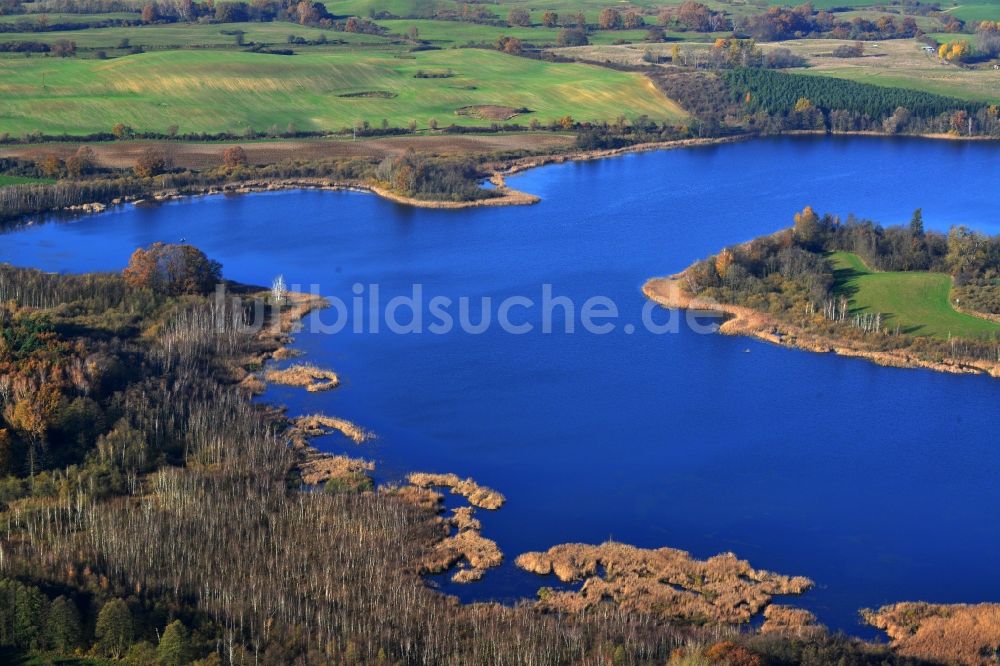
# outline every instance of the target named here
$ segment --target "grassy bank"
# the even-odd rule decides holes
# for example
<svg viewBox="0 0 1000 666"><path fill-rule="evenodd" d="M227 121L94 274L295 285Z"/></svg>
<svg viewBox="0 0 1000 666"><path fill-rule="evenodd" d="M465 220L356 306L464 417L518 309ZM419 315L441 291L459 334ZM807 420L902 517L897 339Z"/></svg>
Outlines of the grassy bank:
<svg viewBox="0 0 1000 666"><path fill-rule="evenodd" d="M120 48L124 39L129 45L122 50L121 55L134 46L149 49L196 48L208 49L229 48L239 50L235 34L242 31L244 44L257 43L283 47L287 47L289 34L315 41L322 36L329 40L328 48L334 49L337 41L348 47L362 45L377 47L389 44L389 38L374 35L337 32L285 22L239 22L220 24L181 23L102 27L83 30L69 30L13 32L0 33L0 42L28 41L52 44L60 40L70 40L80 49L102 49L118 55L115 50ZM104 15L89 15L91 19L101 19Z"/></svg>
<svg viewBox="0 0 1000 666"><path fill-rule="evenodd" d="M946 339L950 337L985 337L1000 331L1000 324L955 311L950 300L952 277L942 273L918 272L873 272L853 253L835 252L830 257L835 269L835 292L849 298L852 313L882 313L888 328L899 327L902 333Z"/></svg>
<svg viewBox="0 0 1000 666"><path fill-rule="evenodd" d="M54 182L54 180L15 176L0 174L0 187L11 185L30 184L45 184Z"/></svg>

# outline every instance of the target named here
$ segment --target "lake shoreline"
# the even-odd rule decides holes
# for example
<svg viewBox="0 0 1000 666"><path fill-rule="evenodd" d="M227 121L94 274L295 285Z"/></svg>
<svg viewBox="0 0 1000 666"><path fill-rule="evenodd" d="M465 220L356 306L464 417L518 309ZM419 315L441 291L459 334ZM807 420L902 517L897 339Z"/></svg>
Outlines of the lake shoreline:
<svg viewBox="0 0 1000 666"><path fill-rule="evenodd" d="M440 209L458 209L495 206L530 205L541 200L535 196L507 188L504 181L494 182L502 196L466 201L427 200L401 195L379 185L317 177L313 178L261 179L246 181L235 181L219 185L179 189L169 189L157 191L148 196L129 201L135 205L147 205L190 197L223 194L244 194L296 190L346 191L373 194L395 203L419 208ZM67 210L81 210L85 212L102 212L103 209L95 209L95 204L84 204ZM130 202L124 199L118 203Z"/></svg>
<svg viewBox="0 0 1000 666"><path fill-rule="evenodd" d="M535 168L570 162L584 162L635 154L674 149L723 145L765 138L861 136L877 138L906 138L962 142L1000 142L1000 137L976 136L958 136L947 134L898 135L865 131L833 132L825 130L793 130L772 135L746 134L642 143L611 149L581 150L545 153L492 162L486 157L480 158L480 164L485 167L486 176L500 196L461 201L418 198L400 194L376 182L322 177L262 178L229 181L215 184L156 189L143 194L117 197L107 201L96 201L54 208L25 215L21 219L12 221L10 227L33 223L39 218L60 212L96 214L122 204L149 205L190 197L220 194L242 194L297 190L351 191L372 194L396 204L425 209L458 210L473 208L533 205L541 202L541 197L507 187L506 178Z"/></svg>
<svg viewBox="0 0 1000 666"><path fill-rule="evenodd" d="M686 271L670 276L649 279L642 287L644 296L665 308L719 313L725 319L718 332L727 335L752 337L765 342L794 349L819 353L833 353L839 356L864 359L885 367L924 369L953 374L982 375L1000 378L1000 363L964 361L948 358L943 361L936 361L900 351L884 351L865 348L854 342L817 334L780 320L772 315L748 307L703 300L686 290L683 283Z"/></svg>
<svg viewBox="0 0 1000 666"><path fill-rule="evenodd" d="M372 230L370 223L377 221L380 214L410 217L404 208L393 206L386 206L377 200L363 197L350 197L346 196L333 198L324 196L313 196L307 193L303 195L297 194L282 194L271 197L255 197L248 199L243 199L235 197L228 198L224 201L216 199L208 209L224 209L241 210L252 215L258 215L258 209L263 212L262 217L269 219L274 219L268 211L275 210L283 211L291 208L302 214L309 209L302 204L308 201L310 205L315 205L316 210L322 210L331 206L339 208L343 206L344 210L339 212L343 218L358 221L357 228L358 234L346 237L357 241L371 234ZM560 181L564 180L578 188L580 182L586 183L591 176L600 174L600 179L594 189L598 191L602 185L606 187L609 180L605 170L600 169L594 170L598 165L593 165L594 169L583 166L576 168L571 167L552 171L546 175L540 171L537 175L538 179L528 176L528 180L521 182L526 189L531 189L531 184L541 182L545 184L544 192L553 205L535 210L513 210L506 212L497 211L486 218L472 216L468 218L462 217L462 225L447 224L439 226L448 227L448 234L455 234L459 227L472 226L464 224L479 221L488 222L491 228L496 228L510 229L509 225L495 224L499 214L512 216L507 221L513 221L519 218L540 222L551 216L559 220L558 214L564 207L556 202L566 203L568 197L571 206L565 206L566 209L572 211L574 207L580 207L572 194L578 190L568 190L560 189ZM154 209L143 212L136 209L119 209L121 215L109 216L105 221L111 234L119 237L123 230L127 232L133 227L126 225L127 221L136 217L138 221L134 228L141 229L172 229L176 228L169 224L171 220L178 222L190 217L200 217L199 212L190 206L165 206L161 209ZM642 265L646 266L645 270L640 270L640 274L653 275L658 265L662 267L665 248L668 255L676 257L670 262L677 266L684 265L688 257L692 256L691 248L683 249L676 246L672 248L664 243L654 243L650 242L649 228L646 233L639 236L646 236L646 242L654 248L649 257L644 258ZM788 148L791 153L799 152L800 148L810 148L838 143L842 145L837 152L850 153L851 149L846 141L838 142L827 142L821 139L787 140L783 137L774 137L778 139L772 142L758 143L760 150L754 150L755 153L759 152L766 155L772 151L779 152L782 147ZM665 168L655 168L659 162L659 156L648 156L642 159L624 160L614 164L612 171L617 172L621 170L627 173L644 172L650 174L650 180L662 178L662 174L670 172ZM631 538L629 534L624 535L624 541L649 545L657 545L665 542L695 548L699 557L709 555L723 548L705 549L703 544L696 539L686 541L683 532L681 537L653 541ZM305 479L308 472L310 479L318 482L321 472L325 480L327 474L335 473L340 475L341 467L332 467L335 461L339 465L341 460L325 455L322 459L316 461L316 465L309 467L301 478ZM723 155L728 151L741 152L750 147L745 144L739 144L729 148L713 149L702 151L687 151L686 155L700 155L699 160L713 158L712 163L720 162L727 163ZM293 406L287 413L288 417L296 416L300 413L305 416L314 415L317 405L309 405L312 409L300 410L296 409L296 398L276 397L273 404L276 413L279 417L283 416L279 408L282 403ZM233 274L244 282L248 282L252 284L268 284L271 276L277 268L271 268L269 272L239 273ZM551 541L538 544L530 544L528 548L520 547L508 547L508 543L500 542L511 558L515 555L551 546ZM767 222L780 216L780 210L775 214L749 214L741 217L751 221L755 220L757 225L765 226L771 223ZM824 575L822 571L813 572L808 566L797 566L793 568L788 566L787 571L801 571L815 574L820 581L824 578L833 582L823 584L833 587L837 580L828 573ZM213 238L207 235L201 239L196 232L193 236L189 228L185 227L183 235L200 246L203 242L206 249L211 249ZM917 373L894 373L897 381L904 384L911 381L915 384L924 381L930 376L926 374L922 380ZM431 467L441 470L455 469L465 474L479 474L481 467L477 465L466 468L460 465L454 467L446 465L435 465ZM725 237L733 238L734 233L738 236L743 234L743 226L722 229L723 239L713 241L716 247L723 242ZM841 364L830 359L831 363L827 364L820 360L813 359L813 365L819 364L820 372L836 372ZM240 223L240 231L252 232L257 238L268 237L266 233L262 234L255 228L246 224L247 220L238 218ZM344 414L357 418L357 423L378 423L368 414L362 412L356 416L348 410L344 410ZM343 472L351 479L364 474L364 470L356 466L343 468ZM803 600L811 610L822 609L822 612L826 612L823 600L814 601L810 598ZM508 488L502 483L497 483L497 487L512 491L512 499L520 499L525 495L519 491L516 483L513 488ZM865 146L871 147L875 145L891 145L884 142L871 141L867 142L862 140L857 143L858 149L865 153ZM330 367L337 368L339 364L334 356L332 361L321 355L317 354L317 362L323 362ZM305 346L295 345L297 353L317 353L317 349L313 348L306 342ZM371 373L371 368L361 366L355 369L354 374L364 373L366 381ZM617 280L622 294L626 294L631 290L634 297L634 285L629 287L626 280L626 285L621 285L621 281ZM345 450L338 444L333 450L339 453L351 456L358 455L351 450ZM423 219L428 220L432 217L439 220L455 222L457 218L453 216L431 216ZM922 598L919 592L911 595L888 597L893 599L906 598ZM674 158L681 158L683 153L673 153L667 156L668 163L672 164ZM750 560L764 564L771 564L766 559L755 555ZM283 358L280 349L270 356L277 361ZM425 465L419 464L408 464L407 469L423 469ZM965 153L964 149L954 151L946 149L942 152L961 155ZM861 374L868 372L877 373L878 369L862 367ZM498 585L505 584L502 579L507 573L502 572L494 578L499 578ZM855 626L853 621L846 630L853 635L855 634ZM277 252L277 248L268 247L267 251L278 256L284 256ZM740 393L746 390L737 387L733 392L737 400ZM778 354L777 356L788 358L793 358L801 355L791 354ZM568 535L556 541L569 541L576 535ZM392 456L386 454L385 459L391 461L399 455L393 452ZM351 356L364 358L364 349L360 355L353 350ZM333 414L339 414L342 407L331 407ZM314 441L313 444L321 448L329 448L319 441ZM310 215L321 223L325 223L325 219L320 216ZM654 343L653 350L653 355L657 355L662 347L657 347ZM385 429L385 433L390 439L394 434L391 429ZM424 452L416 454L418 457L431 456L435 455ZM199 201L191 200L191 204L204 203L210 203L209 200ZM517 503L512 502L511 511L518 511ZM435 225L419 225L422 231ZM813 379L819 379L818 385L823 385L822 376L817 373L819 376ZM970 594L956 598L969 599L975 599ZM639 216L649 219L654 217L639 212ZM985 151L990 152L994 150L992 146L984 146ZM601 258L605 256L603 252L595 252L594 255ZM266 291L265 287L254 287L254 291ZM699 244L707 243L707 238L699 238ZM399 243L410 243L410 239L401 239ZM735 552L741 552L741 546L734 546ZM347 208L348 203L358 204L353 208ZM648 360L634 365L649 365ZM938 381L950 381L946 378L937 377ZM43 261L33 262L33 266L45 263ZM336 437L339 444L343 430ZM165 220L158 224L149 224L161 219ZM730 356L725 362L729 363L735 359ZM74 233L71 229L69 233L71 238L75 238ZM699 236L705 232L701 230L695 230ZM667 372L663 376L678 377ZM357 387L341 387L341 391ZM972 383L967 383L963 386L979 386ZM221 213L217 216L221 219L227 219ZM505 532L501 531L497 536L504 537ZM451 590L447 588L443 592L447 595ZM476 597L475 592L470 592L470 597ZM868 605L873 605L872 600L866 600ZM713 159L717 152L719 156L719 160ZM769 207L773 209L780 209L778 205ZM91 221L79 227L90 226ZM313 245L319 245L313 236ZM865 604L858 603L853 610ZM795 197L794 200L801 201L802 197ZM787 568L783 566L777 569L783 571ZM588 539L596 543L600 539ZM353 215L348 214L348 211L356 211ZM289 207L288 200L291 200L293 205ZM495 482L497 477L494 478L487 481ZM530 593L524 598L531 599ZM337 247L332 242L329 247ZM771 364L762 365L765 369ZM612 232L616 237L618 234L614 232L612 226ZM153 241L153 237L144 240ZM669 189L664 192L669 196ZM131 240L133 236L125 235ZM636 273L631 271L634 279ZM926 595L932 598L937 598L932 595ZM850 146L854 146L855 142L851 142ZM558 181L552 185L550 181ZM908 195L903 199L911 199ZM572 234L572 226L568 232ZM585 516L592 515L588 511ZM823 594L821 590L815 594ZM610 163L603 166L609 166L614 163ZM643 181L647 186L649 181ZM882 379L892 379L890 376ZM464 602L466 597L460 597ZM843 627L833 627L838 630ZM500 474L499 479L505 478ZM205 217L209 217L208 210ZM703 524L710 525L710 521ZM698 174L699 179L704 177ZM641 188L632 188L636 191ZM741 542L747 541L744 537ZM345 444L350 445L345 439ZM555 210L555 214L549 212ZM546 267L546 271L552 269ZM377 270L376 275L381 274ZM695 339L694 344L699 343ZM385 387L379 387L380 391ZM371 410L377 413L379 410ZM328 462L331 467L327 468ZM333 430L338 429L332 426ZM650 168L651 163L654 168ZM433 460L433 456L428 459ZM810 560L806 560L807 565ZM626 182L635 182L630 180ZM646 191L643 187L642 191ZM239 256L238 252L235 256Z"/></svg>
<svg viewBox="0 0 1000 666"><path fill-rule="evenodd" d="M134 205L150 205L190 197L223 194L244 194L296 190L346 191L373 194L394 203L423 209L456 210L473 208L533 205L541 201L541 197L507 187L506 177L539 167L568 162L589 161L631 154L690 147L720 145L753 139L752 135L729 136L645 143L613 149L544 154L502 162L488 169L488 178L500 196L464 201L421 199L400 194L376 183L340 180L322 177L283 178L234 181L213 185L155 190L146 195L116 198L109 203L93 202L59 208L49 212L75 212L95 214L103 212L110 207L130 203Z"/></svg>

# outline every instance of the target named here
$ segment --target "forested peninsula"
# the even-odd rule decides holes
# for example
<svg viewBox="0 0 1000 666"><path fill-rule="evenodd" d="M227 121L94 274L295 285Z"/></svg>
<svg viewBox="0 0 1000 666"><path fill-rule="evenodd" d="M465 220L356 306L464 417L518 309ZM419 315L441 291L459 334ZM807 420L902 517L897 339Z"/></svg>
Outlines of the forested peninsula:
<svg viewBox="0 0 1000 666"><path fill-rule="evenodd" d="M958 225L945 234L925 229L921 210L917 210L908 226L883 227L871 221L850 216L843 220L828 214L820 216L809 206L794 215L794 226L765 237L729 247L671 277L652 279L644 287L644 294L665 307L717 311L726 316L720 332L754 336L770 342L798 348L866 358L882 365L925 368L954 373L983 373L1000 378L1000 237L990 237Z"/></svg>

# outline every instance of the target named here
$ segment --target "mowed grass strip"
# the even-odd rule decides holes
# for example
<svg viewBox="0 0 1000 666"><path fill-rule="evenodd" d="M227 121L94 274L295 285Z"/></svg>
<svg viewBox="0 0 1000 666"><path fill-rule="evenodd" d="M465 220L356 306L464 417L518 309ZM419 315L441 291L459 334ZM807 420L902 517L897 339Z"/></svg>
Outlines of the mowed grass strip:
<svg viewBox="0 0 1000 666"><path fill-rule="evenodd" d="M163 49L189 47L206 48L237 48L235 32L242 32L245 44L253 42L287 47L289 35L315 40L322 36L331 42L345 42L349 45L364 45L368 46L389 44L390 40L381 36L356 33L337 32L284 22L245 22L241 23L207 24L180 23L106 27L77 30L37 32L12 32L0 33L0 42L30 41L51 44L60 40L73 41L79 49L115 49L126 39L130 47L142 47L148 49Z"/></svg>
<svg viewBox="0 0 1000 666"><path fill-rule="evenodd" d="M502 37L515 37L525 43L537 46L556 46L561 28L546 28L537 24L525 27L496 26L444 20L408 19L377 20L378 25L383 26L393 34L406 35L410 28L417 28L420 39L438 46L461 46L469 43L478 44L493 44ZM617 41L641 42L645 39L647 32L645 28L628 30L594 31L587 36L591 44L611 44Z"/></svg>
<svg viewBox="0 0 1000 666"><path fill-rule="evenodd" d="M602 0L504 0L504 3L482 3L483 7L504 20L511 8L523 8L531 11L533 23L538 24L544 12L551 9L564 18L582 11L588 23L596 24L601 11L608 7L614 7L623 12L630 9L653 10L652 14L645 16L647 23L655 21L657 10L665 6L676 6L682 4L683 0L634 0L630 2ZM430 18L439 10L461 11L465 2L456 0L345 0L326 0L324 4L331 13L339 15L369 16L374 12L385 11L394 16L416 18ZM818 5L839 7L876 4L880 0L818 0ZM726 0L707 0L703 3L714 9L738 13L740 6Z"/></svg>
<svg viewBox="0 0 1000 666"><path fill-rule="evenodd" d="M49 179L43 179L0 174L0 187L12 185L25 184L42 184L56 182Z"/></svg>
<svg viewBox="0 0 1000 666"><path fill-rule="evenodd" d="M977 3L961 4L957 7L946 9L946 12L967 23L970 27L974 27L978 23L985 20L1000 20L1000 2L988 2L986 3ZM952 35L952 38L960 38L960 36Z"/></svg>
<svg viewBox="0 0 1000 666"><path fill-rule="evenodd" d="M90 14L60 13L56 12L47 13L11 14L0 16L0 23L9 24L24 24L37 25L41 17L45 17L44 21L49 25L60 24L78 24L140 19L141 14L137 11L133 13L125 12Z"/></svg>
<svg viewBox="0 0 1000 666"><path fill-rule="evenodd" d="M893 329L898 325L901 331L912 335L942 338L954 337L977 338L988 337L1000 332L1000 324L956 311L950 301L952 279L948 274L924 272L872 272L856 254L837 251L829 256L834 267L837 280L835 286L837 292L849 298L852 314L883 313L883 326Z"/></svg>
<svg viewBox="0 0 1000 666"><path fill-rule="evenodd" d="M560 30L541 27L506 27L466 23L455 21L415 19L394 19L392 20L380 20L376 22L394 34L407 34L410 28L416 28L419 33L419 39L429 41L438 45L460 45L468 43L493 43L503 36L513 37L529 43L542 44L555 44Z"/></svg>
<svg viewBox="0 0 1000 666"><path fill-rule="evenodd" d="M515 119L526 124L534 117L545 123L568 115L579 121L611 120L624 113L633 116L644 114L658 121L679 121L686 116L679 107L663 95L642 75L580 64L551 63L510 56L495 51L464 49L422 52L411 58L396 58L389 54L313 54L286 56L247 53L175 51L140 54L106 61L46 58L0 59L0 131L15 135L35 131L52 134L108 131L113 124L123 122L140 131L163 131L176 124L182 132L238 131L249 126L262 131L276 124L283 129L290 123L300 130L337 130L366 120L377 126L385 118L393 126L406 126L411 120L426 128L433 117L441 124L481 125L483 120L454 114L457 109L471 105L499 105L532 110ZM453 73L449 78L416 78L417 71Z"/></svg>

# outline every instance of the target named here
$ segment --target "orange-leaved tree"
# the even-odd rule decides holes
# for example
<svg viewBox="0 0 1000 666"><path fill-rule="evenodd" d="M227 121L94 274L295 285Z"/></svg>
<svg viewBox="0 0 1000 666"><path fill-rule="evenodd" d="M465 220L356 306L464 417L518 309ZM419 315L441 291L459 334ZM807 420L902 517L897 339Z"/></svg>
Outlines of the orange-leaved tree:
<svg viewBox="0 0 1000 666"><path fill-rule="evenodd" d="M221 264L208 258L203 252L193 246L184 244L165 244L159 241L145 249L141 248L136 249L123 273L126 282L133 287L148 288L156 292L173 296L195 293L208 293L221 280Z"/></svg>
<svg viewBox="0 0 1000 666"><path fill-rule="evenodd" d="M248 165L248 157L245 150L240 146L232 146L225 149L222 155L224 165L228 168L234 168Z"/></svg>

